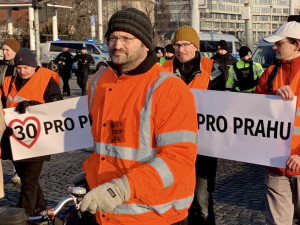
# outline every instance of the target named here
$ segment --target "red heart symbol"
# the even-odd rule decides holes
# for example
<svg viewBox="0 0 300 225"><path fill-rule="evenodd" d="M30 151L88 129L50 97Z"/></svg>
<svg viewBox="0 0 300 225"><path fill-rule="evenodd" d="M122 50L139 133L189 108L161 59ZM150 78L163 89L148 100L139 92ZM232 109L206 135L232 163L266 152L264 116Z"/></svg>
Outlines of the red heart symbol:
<svg viewBox="0 0 300 225"><path fill-rule="evenodd" d="M28 148L30 148L34 145L38 138L40 134L41 130L41 128L39 120L35 117L30 116L32 117L28 117L22 122L21 120L17 119L12 120L8 125L10 127L19 131L16 133L21 135L21 137L17 137L14 132L14 134L12 136L14 139L24 146ZM13 126L14 123L18 123L22 125L20 126ZM36 123L29 123L26 125L27 121L31 122L29 121L32 120ZM30 131L30 128L33 129L33 136L32 133Z"/></svg>

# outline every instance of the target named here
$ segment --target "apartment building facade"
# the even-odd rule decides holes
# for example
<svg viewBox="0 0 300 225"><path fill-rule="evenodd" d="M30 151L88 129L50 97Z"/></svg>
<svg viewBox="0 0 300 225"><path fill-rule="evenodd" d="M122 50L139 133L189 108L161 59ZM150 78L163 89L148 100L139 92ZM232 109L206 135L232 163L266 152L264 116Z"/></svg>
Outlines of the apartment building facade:
<svg viewBox="0 0 300 225"><path fill-rule="evenodd" d="M245 2L244 0L202 0L203 5L200 5L200 19L199 24L201 32L220 32L235 35L243 43L245 43L245 21L242 17L242 13ZM277 29L282 24L287 21L288 14L290 16L289 7L289 0L250 0L251 7L253 30L253 43L257 43L260 37L268 35ZM158 32L167 34L175 30L180 26L187 24L190 24L190 1L174 0L156 0L157 14L163 13L159 6L162 5L167 5L170 13L170 19L168 27L162 27ZM295 2L294 10L291 14L297 15L300 11L300 1L294 0Z"/></svg>

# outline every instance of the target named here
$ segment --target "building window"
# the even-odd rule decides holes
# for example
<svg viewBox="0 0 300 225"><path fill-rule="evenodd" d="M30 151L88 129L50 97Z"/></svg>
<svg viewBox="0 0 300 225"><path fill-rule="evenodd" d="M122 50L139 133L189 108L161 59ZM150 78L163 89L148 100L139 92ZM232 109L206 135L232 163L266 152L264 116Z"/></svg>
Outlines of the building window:
<svg viewBox="0 0 300 225"><path fill-rule="evenodd" d="M264 5L268 4L267 0L260 0L259 3L260 4L266 4Z"/></svg>
<svg viewBox="0 0 300 225"><path fill-rule="evenodd" d="M230 15L230 20L236 20L236 15Z"/></svg>
<svg viewBox="0 0 300 225"><path fill-rule="evenodd" d="M227 28L227 23L222 22L221 25L222 28Z"/></svg>
<svg viewBox="0 0 300 225"><path fill-rule="evenodd" d="M259 9L261 8L257 7L252 7L252 12L255 13L259 13L260 12Z"/></svg>
<svg viewBox="0 0 300 225"><path fill-rule="evenodd" d="M280 0L279 3L279 5L288 5L288 1L286 0Z"/></svg>
<svg viewBox="0 0 300 225"><path fill-rule="evenodd" d="M288 8L283 8L283 12L284 14L288 14L289 10Z"/></svg>
<svg viewBox="0 0 300 225"><path fill-rule="evenodd" d="M234 12L240 12L240 7L236 6L234 6L233 9Z"/></svg>
<svg viewBox="0 0 300 225"><path fill-rule="evenodd" d="M230 5L226 5L226 11L232 11L232 6Z"/></svg>
<svg viewBox="0 0 300 225"><path fill-rule="evenodd" d="M205 16L203 17L208 18L213 18L213 15L216 15L212 13L205 13Z"/></svg>
<svg viewBox="0 0 300 225"><path fill-rule="evenodd" d="M270 16L260 16L260 20L263 21L268 21L269 20L268 17Z"/></svg>
<svg viewBox="0 0 300 225"><path fill-rule="evenodd" d="M229 23L229 28L235 28L235 23Z"/></svg>
<svg viewBox="0 0 300 225"><path fill-rule="evenodd" d="M200 23L200 25L203 29L203 27L211 28L212 26L212 22L208 22L204 21Z"/></svg>
<svg viewBox="0 0 300 225"><path fill-rule="evenodd" d="M263 7L261 9L262 14L263 13L270 13L270 8L268 7L269 8Z"/></svg>
<svg viewBox="0 0 300 225"><path fill-rule="evenodd" d="M220 23L218 22L214 22L214 28L219 28L220 27Z"/></svg>
<svg viewBox="0 0 300 225"><path fill-rule="evenodd" d="M225 5L220 4L219 6L219 10L223 10L224 12L225 8Z"/></svg>
<svg viewBox="0 0 300 225"><path fill-rule="evenodd" d="M221 19L221 14L215 14L215 19Z"/></svg>

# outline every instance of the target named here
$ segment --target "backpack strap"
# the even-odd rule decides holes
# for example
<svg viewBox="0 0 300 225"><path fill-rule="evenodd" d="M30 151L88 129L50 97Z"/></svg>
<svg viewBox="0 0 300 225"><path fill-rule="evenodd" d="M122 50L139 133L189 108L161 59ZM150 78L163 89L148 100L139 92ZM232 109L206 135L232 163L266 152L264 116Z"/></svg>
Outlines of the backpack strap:
<svg viewBox="0 0 300 225"><path fill-rule="evenodd" d="M272 92L273 90L273 83L278 73L279 69L281 65L281 61L278 61L273 68L273 69L267 81L267 84L268 92Z"/></svg>

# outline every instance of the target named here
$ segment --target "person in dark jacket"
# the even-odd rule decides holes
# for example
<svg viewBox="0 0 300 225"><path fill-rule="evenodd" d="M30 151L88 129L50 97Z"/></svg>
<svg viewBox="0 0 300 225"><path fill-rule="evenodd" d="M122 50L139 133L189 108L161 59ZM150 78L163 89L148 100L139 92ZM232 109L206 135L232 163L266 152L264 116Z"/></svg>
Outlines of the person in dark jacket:
<svg viewBox="0 0 300 225"><path fill-rule="evenodd" d="M73 63L73 58L72 54L68 51L68 47L67 46L63 46L65 47L62 47L62 52L57 56L55 60L57 63L59 67L59 74L62 78L63 82L63 96L70 96L70 90L69 83L68 83L71 76L72 65Z"/></svg>
<svg viewBox="0 0 300 225"><path fill-rule="evenodd" d="M20 49L20 44L16 39L10 38L4 41L2 46L3 56L4 56L3 60L0 60L0 88L2 92L2 84L6 76L13 76L16 74L16 70L14 66L14 59L16 54ZM11 179L12 182L18 186L21 186L21 182L20 178L16 172L15 168L13 168L13 174L14 174ZM2 103L1 103L3 108L5 108L5 105L2 104L5 103L5 100L0 99ZM2 155L2 159L6 159L6 154Z"/></svg>
<svg viewBox="0 0 300 225"><path fill-rule="evenodd" d="M189 88L194 89L223 90L225 89L225 84L223 71L220 69L220 65L212 59L201 57L200 50L200 41L197 32L190 26L182 26L174 34L173 44L175 51L175 56L173 60L167 60L163 66L167 71L175 74L183 80ZM198 153L195 167L196 173L196 185L194 199L192 204L189 210L189 214L186 222L190 225L215 225L215 217L213 207L213 201L212 194L215 187L215 183L217 164L217 158L200 155Z"/></svg>
<svg viewBox="0 0 300 225"><path fill-rule="evenodd" d="M16 67L17 75L6 77L3 84L3 90L2 94L6 100L6 108L16 107L16 111L20 113L26 113L26 107L49 102L52 102L63 99L60 90L59 83L59 75L51 70L42 67L38 67L34 56L30 49L24 48L15 55L14 63ZM17 172L21 179L22 185L19 200L17 207L24 208L27 215L36 215L46 209L46 204L44 199L43 192L38 181L42 170L43 162L50 159L50 156L42 156L13 162ZM9 137L15 132L8 126L3 135L1 142L1 149L7 151L11 151Z"/></svg>
<svg viewBox="0 0 300 225"><path fill-rule="evenodd" d="M233 63L237 62L237 59L231 55L228 51L228 48L227 43L225 40L221 40L218 42L216 54L212 57L210 58L212 59L220 65L220 69L223 71L225 84L228 78L228 72L230 67ZM225 90L225 85L224 88Z"/></svg>
<svg viewBox="0 0 300 225"><path fill-rule="evenodd" d="M85 47L83 47L82 46L81 53L76 55L73 59L73 62L78 62L78 68L76 72L77 79L77 83L82 90L82 95L86 95L87 93L86 88L88 77L91 72L90 71L90 64L95 64L95 62L92 56L88 54L87 55L87 51Z"/></svg>

